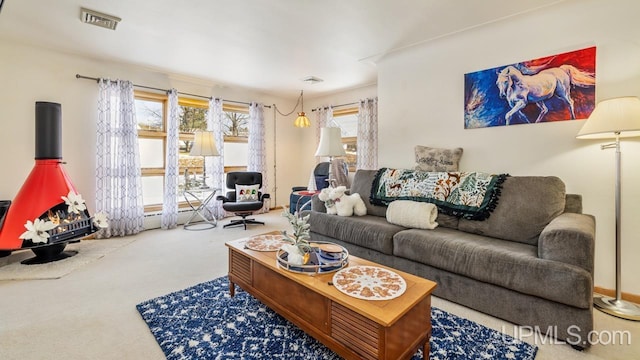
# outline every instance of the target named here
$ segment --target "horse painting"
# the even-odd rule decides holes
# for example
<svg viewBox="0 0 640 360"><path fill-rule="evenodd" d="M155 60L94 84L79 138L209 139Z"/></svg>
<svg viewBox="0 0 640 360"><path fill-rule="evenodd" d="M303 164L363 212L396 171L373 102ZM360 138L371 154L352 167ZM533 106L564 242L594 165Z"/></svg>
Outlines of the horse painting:
<svg viewBox="0 0 640 360"><path fill-rule="evenodd" d="M544 102L554 96L565 102L569 108L571 119L575 119L574 101L571 96L571 86L589 87L595 85L595 77L591 74L581 70L572 65L564 65L543 70L533 75L525 75L514 66L510 65L501 70L497 76L496 85L499 90L499 96L507 101L511 109L505 114L505 122L508 126L513 116L518 113L526 122L530 122L526 115L521 112L529 103L534 103L541 110L535 122L539 123L549 111Z"/></svg>
<svg viewBox="0 0 640 360"><path fill-rule="evenodd" d="M596 79L596 46L582 49L514 63L468 73L464 74L464 125L466 129L523 124L545 123L588 118L595 107Z"/></svg>

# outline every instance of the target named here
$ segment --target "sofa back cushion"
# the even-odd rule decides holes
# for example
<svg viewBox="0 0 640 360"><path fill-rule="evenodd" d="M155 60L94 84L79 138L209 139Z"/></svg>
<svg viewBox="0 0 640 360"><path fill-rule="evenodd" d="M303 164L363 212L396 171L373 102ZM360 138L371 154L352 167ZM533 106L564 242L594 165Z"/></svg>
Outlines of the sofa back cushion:
<svg viewBox="0 0 640 360"><path fill-rule="evenodd" d="M380 206L371 204L370 199L373 181L377 173L377 170L357 170L352 184L350 190L350 194L357 193L359 194L364 202L367 209L367 214L376 216L385 217L386 215L387 206Z"/></svg>
<svg viewBox="0 0 640 360"><path fill-rule="evenodd" d="M467 232L477 234L534 245L537 245L538 237L546 225L565 210L565 184L558 177L520 176L507 177L503 184L497 206L488 219L480 221L461 219L458 224L458 229Z"/></svg>

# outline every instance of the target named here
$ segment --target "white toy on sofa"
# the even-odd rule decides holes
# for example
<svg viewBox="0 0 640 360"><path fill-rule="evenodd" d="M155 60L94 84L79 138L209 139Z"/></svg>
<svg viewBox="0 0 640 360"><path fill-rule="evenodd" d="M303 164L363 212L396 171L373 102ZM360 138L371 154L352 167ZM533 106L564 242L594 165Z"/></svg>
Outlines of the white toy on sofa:
<svg viewBox="0 0 640 360"><path fill-rule="evenodd" d="M337 215L342 216L351 216L355 214L357 216L361 216L366 215L366 208L365 204L360 195L356 193L349 195L345 194L346 190L346 186L339 186L332 189L329 194L329 198L333 200Z"/></svg>
<svg viewBox="0 0 640 360"><path fill-rule="evenodd" d="M333 189L333 188L329 187L321 190L321 191L318 195L318 199L324 202L325 203L326 213L332 215L333 215L337 214L337 209L336 211L335 203L331 197L331 193Z"/></svg>

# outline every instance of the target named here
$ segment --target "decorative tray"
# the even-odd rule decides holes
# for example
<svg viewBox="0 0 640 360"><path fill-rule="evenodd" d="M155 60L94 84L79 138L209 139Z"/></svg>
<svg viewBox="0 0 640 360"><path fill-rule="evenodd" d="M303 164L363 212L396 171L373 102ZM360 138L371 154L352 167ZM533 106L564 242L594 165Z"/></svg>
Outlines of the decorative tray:
<svg viewBox="0 0 640 360"><path fill-rule="evenodd" d="M406 290L406 281L398 274L390 270L378 267L368 266L356 266L343 269L334 274L333 279L333 284L337 289L345 294L356 298L368 300L389 300L401 296Z"/></svg>
<svg viewBox="0 0 640 360"><path fill-rule="evenodd" d="M283 250L279 249L276 254L277 265L289 271L311 275L322 273L327 273L334 272L348 266L348 258L349 254L346 248L336 244L328 242L319 242L311 242L312 250L307 264L302 265L292 264L288 262L288 254Z"/></svg>
<svg viewBox="0 0 640 360"><path fill-rule="evenodd" d="M277 235L269 234L264 235L259 235L253 236L247 240L245 244L245 248L257 251L269 252L270 251L277 251L282 245L292 243L289 241L287 241L283 235L275 234Z"/></svg>

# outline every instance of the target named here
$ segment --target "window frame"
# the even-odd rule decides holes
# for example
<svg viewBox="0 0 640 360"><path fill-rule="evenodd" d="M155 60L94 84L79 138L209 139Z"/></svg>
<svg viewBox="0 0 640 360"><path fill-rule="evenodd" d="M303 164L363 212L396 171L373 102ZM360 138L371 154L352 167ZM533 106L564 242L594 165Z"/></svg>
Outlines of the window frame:
<svg viewBox="0 0 640 360"><path fill-rule="evenodd" d="M158 102L162 103L162 131L138 130L137 135L139 139L162 139L162 167L157 167L147 168L141 167L141 176L164 176L166 171L166 154L168 106L168 95L139 90L134 90L134 99L141 100ZM208 101L183 97L178 97L178 106L188 106L209 109ZM223 112L236 112L245 114L249 114L249 110L248 106L223 104ZM248 143L248 136L230 136L224 135L224 142L235 143ZM192 132L179 132L178 140L187 141L193 141L195 134ZM162 204L150 204L144 206L144 212L154 212L162 210ZM227 173L233 171L246 171L246 166L224 166L224 172ZM178 201L179 208L185 208L190 207L186 201ZM185 166L179 166L178 173L181 174L185 171ZM197 168L196 173L202 174L202 168ZM188 168L193 170L193 167Z"/></svg>

